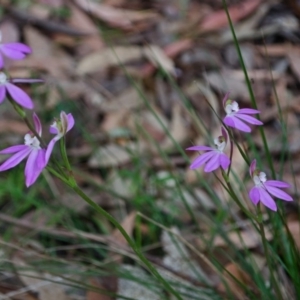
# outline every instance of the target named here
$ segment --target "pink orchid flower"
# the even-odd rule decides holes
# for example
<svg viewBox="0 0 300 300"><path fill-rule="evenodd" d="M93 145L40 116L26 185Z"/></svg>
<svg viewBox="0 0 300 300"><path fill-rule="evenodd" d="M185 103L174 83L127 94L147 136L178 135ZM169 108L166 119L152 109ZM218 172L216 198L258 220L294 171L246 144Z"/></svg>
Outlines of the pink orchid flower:
<svg viewBox="0 0 300 300"><path fill-rule="evenodd" d="M239 130L245 132L251 132L251 128L244 122L254 125L263 125L263 123L257 119L249 115L257 114L261 112L257 110L248 108L240 109L239 108L238 102L228 99L229 93L227 93L224 98L223 101L223 105L227 115L226 116L223 120L223 121L227 126L238 129Z"/></svg>
<svg viewBox="0 0 300 300"><path fill-rule="evenodd" d="M22 160L28 157L27 162L25 168L25 181L27 188L34 183L46 165L45 162L45 156L46 150L41 148L39 139L31 133L27 133L24 138L24 145L18 145L6 148L0 152L0 154L14 154L4 162L0 167L0 172L10 169L14 167L19 164ZM42 129L40 121L37 115L33 113L34 127L40 138L42 134Z"/></svg>
<svg viewBox="0 0 300 300"><path fill-rule="evenodd" d="M214 139L214 143L216 146L216 148L212 148L207 146L193 146L186 149L186 150L199 151L208 151L201 155L194 160L189 169L195 169L205 164L204 172L211 172L215 170L221 166L224 170L228 168L230 164L230 160L227 155L223 153L226 146L228 137L226 132L223 126L221 131L222 135Z"/></svg>
<svg viewBox="0 0 300 300"><path fill-rule="evenodd" d="M4 72L0 72L0 102L1 104L4 100L6 95L9 94L10 97L21 106L28 109L32 109L34 106L33 102L29 96L21 89L13 84L14 83L36 83L43 82L43 80L41 79L20 79L22 78L16 79L9 79Z"/></svg>
<svg viewBox="0 0 300 300"><path fill-rule="evenodd" d="M13 60L21 60L26 57L26 55L31 53L32 52L30 47L22 43L1 43L2 39L2 36L0 32L0 69L3 68L4 63L3 56L3 55Z"/></svg>
<svg viewBox="0 0 300 300"><path fill-rule="evenodd" d="M50 133L55 134L55 136L50 142L47 148L46 153L45 160L46 158L46 163L48 162L54 147L55 143L63 137L68 132L72 129L75 123L75 121L71 113L67 114L66 113L62 111L60 114L60 119L55 121L50 127Z"/></svg>
<svg viewBox="0 0 300 300"><path fill-rule="evenodd" d="M265 173L260 171L256 168L256 160L253 160L251 164L249 170L250 174L256 186L252 188L249 193L249 196L253 204L257 205L260 200L265 206L274 211L277 211L277 207L275 202L271 195L276 197L282 200L289 201L293 201L292 197L285 192L279 189L282 188L289 188L290 186L289 184L282 181L276 180L267 180Z"/></svg>

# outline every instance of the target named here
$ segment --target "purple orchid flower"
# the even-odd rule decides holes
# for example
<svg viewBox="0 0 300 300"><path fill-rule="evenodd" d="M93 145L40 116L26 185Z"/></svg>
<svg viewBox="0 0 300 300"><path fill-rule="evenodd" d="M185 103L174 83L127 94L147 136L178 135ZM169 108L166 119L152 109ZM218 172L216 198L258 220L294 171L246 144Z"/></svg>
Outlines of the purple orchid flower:
<svg viewBox="0 0 300 300"><path fill-rule="evenodd" d="M227 126L238 129L239 130L245 132L251 132L251 128L244 122L254 125L263 125L263 123L257 119L249 115L257 114L261 112L257 110L248 108L240 109L239 108L238 103L235 101L228 99L229 93L227 93L224 98L223 101L223 105L227 115L226 116L223 120L223 121Z"/></svg>
<svg viewBox="0 0 300 300"><path fill-rule="evenodd" d="M2 55L6 56L11 59L14 60L21 60L26 57L26 55L31 53L32 51L30 47L22 43L1 43L0 44L0 68L2 68L4 64L3 56ZM2 38L1 32L0 34L0 42L1 42Z"/></svg>
<svg viewBox="0 0 300 300"><path fill-rule="evenodd" d="M13 100L19 104L21 106L28 109L32 109L34 106L32 99L21 89L13 84L14 83L36 83L43 82L43 80L41 79L20 79L22 78L16 79L9 79L4 72L0 72L0 104L4 101L6 94L9 94Z"/></svg>
<svg viewBox="0 0 300 300"><path fill-rule="evenodd" d="M222 135L214 139L214 143L217 149L206 146L193 146L186 149L186 150L199 151L208 151L201 155L194 160L189 169L195 169L201 166L206 163L204 170L206 172L211 172L215 170L221 166L224 170L228 168L230 164L230 160L227 155L223 153L226 146L228 137L226 132L223 126L221 130Z"/></svg>
<svg viewBox="0 0 300 300"><path fill-rule="evenodd" d="M265 206L274 211L277 211L277 207L275 202L271 195L276 197L282 200L289 201L293 201L292 197L285 192L279 189L282 188L289 188L290 186L289 184L282 181L276 180L267 180L265 173L260 171L256 168L256 160L253 160L251 164L249 170L250 174L256 186L252 188L249 193L249 196L253 204L257 205L260 200Z"/></svg>
<svg viewBox="0 0 300 300"><path fill-rule="evenodd" d="M45 158L47 164L54 147L55 143L63 137L68 132L72 129L75 123L75 121L71 113L67 114L63 111L60 114L60 119L55 121L50 127L50 130L49 130L51 134L55 134L55 136L50 142L48 145L46 152Z"/></svg>
<svg viewBox="0 0 300 300"><path fill-rule="evenodd" d="M45 160L45 156L46 150L41 148L39 139L31 133L27 133L24 138L24 145L18 145L6 148L0 152L0 154L14 154L4 162L0 167L0 172L13 168L17 165L24 159L28 156L27 162L25 168L25 181L27 188L34 183L46 165ZM42 133L42 129L40 121L37 115L33 113L34 126L37 133L41 137Z"/></svg>

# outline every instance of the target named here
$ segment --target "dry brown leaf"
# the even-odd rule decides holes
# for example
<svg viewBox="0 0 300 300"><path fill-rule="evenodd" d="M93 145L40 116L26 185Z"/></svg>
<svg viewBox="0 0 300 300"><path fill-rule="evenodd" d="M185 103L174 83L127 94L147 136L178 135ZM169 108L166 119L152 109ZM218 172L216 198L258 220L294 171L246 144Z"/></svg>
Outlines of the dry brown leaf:
<svg viewBox="0 0 300 300"><path fill-rule="evenodd" d="M118 46L113 48L107 48L101 51L92 53L84 57L79 63L77 67L77 73L81 75L103 70L107 67L117 65L121 65L133 60L141 59L143 56L143 52L141 47L135 46L123 47L125 46Z"/></svg>
<svg viewBox="0 0 300 300"><path fill-rule="evenodd" d="M300 47L292 45L293 44L287 43L285 43L283 44L266 45L262 46L256 45L255 48L257 50L263 55L265 55L269 57L274 57L276 58L285 56L290 52L300 55Z"/></svg>
<svg viewBox="0 0 300 300"><path fill-rule="evenodd" d="M299 250L300 250L300 224L298 220L291 220L293 221L288 221L287 225L293 238L294 238L295 243Z"/></svg>
<svg viewBox="0 0 300 300"><path fill-rule="evenodd" d="M225 94L226 92L230 91L230 97L233 99L239 98L241 99L245 99L245 97L248 97L248 90L243 78L239 80L235 76L233 71L226 69L228 70L218 71L212 71L207 73L206 78L210 85L220 92Z"/></svg>
<svg viewBox="0 0 300 300"><path fill-rule="evenodd" d="M130 87L124 90L117 96L113 98L106 101L103 101L98 105L103 112L121 111L126 110L132 110L140 107L144 104L136 88L132 87Z"/></svg>
<svg viewBox="0 0 300 300"><path fill-rule="evenodd" d="M170 44L166 46L163 50L166 56L170 58L174 58L182 52L186 50L191 48L193 44L192 40L188 39L183 39ZM138 73L143 78L152 75L156 68L155 65L149 63L144 65Z"/></svg>
<svg viewBox="0 0 300 300"><path fill-rule="evenodd" d="M176 75L175 65L174 64L173 60L171 60L161 48L155 45L148 45L150 46L144 48L144 54L154 66L162 68L164 71L172 75Z"/></svg>
<svg viewBox="0 0 300 300"><path fill-rule="evenodd" d="M225 266L224 274L224 278L226 281L228 286L231 291L237 298L238 299L247 299L243 289L231 276L226 273L228 272L239 281L243 284L247 285L248 287L251 286L256 290L255 285L250 276L237 265L234 263L230 263ZM226 292L226 287L225 287L222 282L219 287L220 291Z"/></svg>
<svg viewBox="0 0 300 300"><path fill-rule="evenodd" d="M130 237L131 236L135 225L136 212L132 211L129 215L125 217L121 224L123 228L127 233ZM126 240L120 232L119 230L115 229L111 236L111 237L114 242L113 246L114 245L116 244L124 247L125 249L128 245L128 244ZM111 250L108 255L114 262L119 264L123 262L123 257L120 253L115 253L115 251Z"/></svg>
<svg viewBox="0 0 300 300"><path fill-rule="evenodd" d="M121 110L106 113L106 114L103 121L101 125L101 128L104 132L109 133L114 130L124 126L125 125L124 120L125 120L129 117L127 116L131 113L129 111L125 109L121 109Z"/></svg>
<svg viewBox="0 0 300 300"><path fill-rule="evenodd" d="M153 12L135 11L115 8L110 6L89 1L83 0L75 0L75 3L82 9L100 19L105 22L107 22L110 26L117 27L128 30L130 29L134 29L138 22L148 22L156 20L159 18L159 15Z"/></svg>
<svg viewBox="0 0 300 300"><path fill-rule="evenodd" d="M260 245L261 243L261 236L255 231L250 229L248 230L242 230L238 233L236 232L232 232L228 233L228 239L234 244L237 249L246 249L244 248L250 249L254 248ZM228 243L220 236L216 236L213 241L213 247L224 247L224 248L228 247ZM206 245L204 244L202 239L196 239L195 241L200 249L205 249ZM265 227L265 232L266 238L268 241L272 239L272 233L266 228Z"/></svg>
<svg viewBox="0 0 300 300"><path fill-rule="evenodd" d="M245 1L244 1L239 4L228 7L228 9L232 22L235 22L240 20L246 17L252 13L259 5L261 2L261 0L247 0ZM214 12L209 15L203 19L199 27L201 31L206 31L215 30L221 28L225 26L228 26L228 21L227 16L225 10L219 10L221 11Z"/></svg>
<svg viewBox="0 0 300 300"><path fill-rule="evenodd" d="M26 286L34 291L37 291L39 295L39 300L72 300L66 293L64 287L66 287L62 284L62 278L44 273L43 274L32 270L32 269L24 260L17 256L14 256L12 260L14 264L16 272L22 281ZM18 272L19 268L22 271ZM60 283L53 283L57 281Z"/></svg>
<svg viewBox="0 0 300 300"><path fill-rule="evenodd" d="M180 145L181 145L186 141L189 139L191 130L190 132L189 128L186 125L186 123L182 115L182 107L180 104L176 103L173 105L172 112L172 119L169 128L169 134L172 136L173 140L170 138L167 136L165 140L161 143L161 148L168 151L169 150L173 150L177 151L174 144L173 139L176 142Z"/></svg>
<svg viewBox="0 0 300 300"><path fill-rule="evenodd" d="M51 13L51 8L52 7L39 4L32 4L29 10L30 14L34 16L35 17L42 19L48 19L50 17Z"/></svg>
<svg viewBox="0 0 300 300"><path fill-rule="evenodd" d="M86 294L86 300L112 300L115 299L111 297L100 292L92 291L88 290ZM97 278L90 278L90 280L89 281L92 286L102 290L105 290L105 287L103 283ZM117 289L114 289L114 291L110 290L107 292L116 292ZM117 279L110 278L112 282L113 281L117 281Z"/></svg>
<svg viewBox="0 0 300 300"><path fill-rule="evenodd" d="M16 42L20 40L20 36L19 31L15 23L14 23L8 19L3 22L2 21L0 26L1 34L1 42L4 43Z"/></svg>
<svg viewBox="0 0 300 300"><path fill-rule="evenodd" d="M35 29L31 27L25 27L25 34L26 40L30 47L34 50L32 54L24 60L14 62L15 66L25 67L31 69L42 70L46 70L52 75L56 78L64 78L68 73L68 75L73 73L73 59L65 52L55 47L51 39L48 38Z"/></svg>
<svg viewBox="0 0 300 300"><path fill-rule="evenodd" d="M165 117L158 109L154 108L157 119L153 113L147 110L140 111L139 114L131 114L128 122L128 126L132 132L136 132L137 136L138 134L142 140L146 140L149 144L149 148L152 150L156 149L153 143L149 142L148 135L154 140L159 143L163 141L166 135L162 125L166 128L168 128L169 124L168 120ZM158 118L160 121L159 123Z"/></svg>
<svg viewBox="0 0 300 300"><path fill-rule="evenodd" d="M293 71L299 83L300 79L300 53L297 51L290 51L286 53L290 63L291 68Z"/></svg>
<svg viewBox="0 0 300 300"><path fill-rule="evenodd" d="M105 146L98 148L90 158L87 165L91 168L102 168L118 166L123 165L131 161L132 157L131 152L138 152L143 153L145 150L141 143L130 142L126 144L126 147L122 147L115 144L109 144Z"/></svg>
<svg viewBox="0 0 300 300"><path fill-rule="evenodd" d="M71 16L68 21L70 25L71 26L81 31L94 33L93 34L92 36L87 36L82 38L83 43L80 43L78 51L80 55L85 55L88 53L100 50L104 47L104 43L100 36L100 33L96 26L91 20L90 18L74 5L70 4L69 6L71 10Z"/></svg>

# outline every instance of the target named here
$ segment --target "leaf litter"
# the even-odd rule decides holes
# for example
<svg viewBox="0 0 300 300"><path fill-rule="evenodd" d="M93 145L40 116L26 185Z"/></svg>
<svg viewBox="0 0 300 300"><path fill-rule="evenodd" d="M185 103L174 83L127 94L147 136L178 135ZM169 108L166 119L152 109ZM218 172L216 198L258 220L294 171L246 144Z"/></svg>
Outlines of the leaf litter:
<svg viewBox="0 0 300 300"><path fill-rule="evenodd" d="M66 1L38 1L22 6L21 2L14 6L8 1L3 1L3 9L7 14L0 26L4 41L24 41L35 50L27 60L9 63L9 73L16 77L28 77L33 73L45 79L46 87L30 90L40 102L36 107L48 122L61 106L75 113L81 125L67 145L76 169L76 176L87 192L96 197L96 202L125 222L128 233L135 236L139 230L143 230L142 242L148 247L158 243L160 251L150 252L161 263L161 274L172 281L173 285L182 284L182 293L195 298L207 288L198 284L207 281L221 294L225 291L216 272L207 270L176 237L188 231L194 238L194 247L208 259L211 251L218 253L220 261L225 260L224 268L255 291L251 278L237 264L227 261L219 249L229 250L227 241L220 235L211 236L211 224L203 224L209 214L216 214L221 207L227 209L228 201L215 177L208 180L214 191L208 194L201 183L202 169L195 172L188 169L188 153L184 158L180 150L190 144L210 144L204 124L214 125L218 121L208 106L208 102L220 114L223 108L220 100L227 91L244 106L250 103L247 89L228 28L226 16L220 1L191 1L183 8L175 1L156 2L112 0L99 2L82 0ZM49 250L53 248L58 260L86 268L88 276L83 272L73 278L84 278L82 287L74 293L63 287L69 283L54 271L43 269L41 265L30 273L18 271L11 276L23 282L23 287L13 283L8 289L0 282L1 299L13 295L18 300L18 292L25 288L26 299L113 299L100 290L135 299L160 299L161 291L145 270L125 257L134 258L117 232L78 200L55 179L52 183L62 199L54 199L45 187L38 188L33 194L50 206L48 211L33 202L15 213L9 197L4 193L0 221L5 229L13 229L13 243L4 247L9 255L19 246L27 255L21 258L10 257L17 270L33 266L32 247L46 260L50 258ZM299 11L287 4L270 1L232 1L227 1L241 44L242 54L246 62L268 138L270 150L280 170L279 157L283 152L295 158L299 158L299 54ZM243 226L230 230L231 220L225 220L229 241L238 249L247 249L249 255L261 257L261 242L251 226ZM8 144L11 139L19 140L28 130L9 110L5 103L1 112L0 132L3 144ZM147 223L140 223L135 217L136 209L165 221L168 228L176 233L172 236L163 231L154 236L152 227ZM88 273L103 262L104 269L111 258L127 276ZM287 204L286 208L291 216L287 225L299 249L299 218L293 215L294 204ZM286 163L283 167L289 182L295 182L291 189L295 195L298 189L300 167L296 160L294 166L295 178L291 178L291 167ZM284 146L277 105L277 96L287 125L288 147ZM235 174L241 174L241 182L246 178L247 168L235 148ZM194 212L203 233L189 227L193 219L182 200L182 196ZM242 290L228 277L225 282L238 299L244 297ZM243 224L243 216L237 207L232 206L237 224ZM264 147L255 129L253 142L259 151ZM247 202L246 181L233 187L242 191ZM125 253L115 253L118 242L126 249ZM92 250L79 250L71 245L77 243ZM222 199L218 205L212 198L215 192ZM169 219L181 224L180 228L170 226ZM273 241L272 233L266 229L267 240ZM155 203L157 216L152 214L151 209ZM144 284L131 280L130 276L140 279ZM266 269L265 262L260 262L263 273ZM21 196L10 191L15 200ZM181 186L181 196L177 192L177 186ZM279 94L274 95L273 84ZM59 278L59 284L50 282ZM286 296L292 294L288 287ZM40 217L33 217L37 210ZM288 286L288 279L282 276ZM16 229L25 226L22 231Z"/></svg>

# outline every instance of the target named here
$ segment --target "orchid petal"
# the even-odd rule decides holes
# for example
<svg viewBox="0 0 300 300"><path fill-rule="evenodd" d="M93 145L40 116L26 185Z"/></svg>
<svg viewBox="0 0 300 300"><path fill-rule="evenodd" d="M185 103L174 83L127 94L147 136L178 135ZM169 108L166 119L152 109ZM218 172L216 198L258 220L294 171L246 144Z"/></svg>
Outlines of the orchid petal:
<svg viewBox="0 0 300 300"><path fill-rule="evenodd" d="M230 92L227 92L224 97L222 101L223 105L224 108L225 106L225 104L229 97Z"/></svg>
<svg viewBox="0 0 300 300"><path fill-rule="evenodd" d="M56 136L56 137L53 138L49 143L46 150L45 157L45 163L47 166L47 164L49 160L55 144L59 139L60 138Z"/></svg>
<svg viewBox="0 0 300 300"><path fill-rule="evenodd" d="M245 109L239 109L238 113L245 114L259 114L260 112L259 110L247 108L243 108Z"/></svg>
<svg viewBox="0 0 300 300"><path fill-rule="evenodd" d="M239 129L241 131L247 132L251 132L251 131L250 127L236 117L234 116L232 116L232 119L234 123L234 128Z"/></svg>
<svg viewBox="0 0 300 300"><path fill-rule="evenodd" d="M27 147L22 150L18 152L5 161L0 167L0 171L4 171L14 167L20 163L23 159L27 157L32 150L32 148L31 147Z"/></svg>
<svg viewBox="0 0 300 300"><path fill-rule="evenodd" d="M4 101L6 93L6 89L4 85L0 85L0 103L2 103ZM1 58L1 54L0 56Z"/></svg>
<svg viewBox="0 0 300 300"><path fill-rule="evenodd" d="M220 156L220 164L225 171L229 166L230 164L230 160L223 152Z"/></svg>
<svg viewBox="0 0 300 300"><path fill-rule="evenodd" d="M215 150L214 148L206 146L191 146L193 147L186 148L186 150L197 151L210 151Z"/></svg>
<svg viewBox="0 0 300 300"><path fill-rule="evenodd" d="M4 64L2 55L0 52L0 69L2 69Z"/></svg>
<svg viewBox="0 0 300 300"><path fill-rule="evenodd" d="M263 125L263 123L259 120L251 116L250 116L243 114L239 114L239 112L235 114L235 118L236 117L245 121L251 124L256 125Z"/></svg>
<svg viewBox="0 0 300 300"><path fill-rule="evenodd" d="M290 186L291 185L287 183L282 181L276 180L267 180L264 184L264 185L269 187L270 186L281 188L289 188Z"/></svg>
<svg viewBox="0 0 300 300"><path fill-rule="evenodd" d="M34 113L33 116L34 126L36 131L41 138L42 132L42 128L41 123L36 113Z"/></svg>
<svg viewBox="0 0 300 300"><path fill-rule="evenodd" d="M17 60L23 59L26 55L27 54L31 53L31 49L26 45L19 43L11 43L7 44L3 44L0 46L0 50L8 57L12 59Z"/></svg>
<svg viewBox="0 0 300 300"><path fill-rule="evenodd" d="M274 196L280 199L287 201L293 201L292 197L285 192L281 190L278 188L270 186L265 186L268 192Z"/></svg>
<svg viewBox="0 0 300 300"><path fill-rule="evenodd" d="M215 153L214 151L210 151L208 152L203 154L196 158L193 162L190 167L190 169L194 169L199 167L205 163L216 154Z"/></svg>
<svg viewBox="0 0 300 300"><path fill-rule="evenodd" d="M259 191L257 187L253 187L250 191L249 193L249 197L251 201L252 201L254 205L257 205L260 199L260 195Z"/></svg>
<svg viewBox="0 0 300 300"><path fill-rule="evenodd" d="M36 164L39 169L42 169L46 167L46 162L45 158L46 150L44 149L39 149L38 151L38 155L36 160Z"/></svg>
<svg viewBox="0 0 300 300"><path fill-rule="evenodd" d="M277 207L275 201L273 199L264 188L258 188L260 195L260 199L263 204L270 209L274 211L277 211Z"/></svg>
<svg viewBox="0 0 300 300"><path fill-rule="evenodd" d="M210 160L207 163L204 169L205 172L211 172L215 170L219 167L220 167L220 158L219 160L220 153L218 152L214 152L214 156L212 156Z"/></svg>
<svg viewBox="0 0 300 300"><path fill-rule="evenodd" d="M25 183L27 187L28 187L34 183L42 169L38 168L37 165L37 159L39 152L40 151L36 149L32 151L29 156L25 167L25 179L26 177Z"/></svg>
<svg viewBox="0 0 300 300"><path fill-rule="evenodd" d="M26 145L14 145L16 146L12 146L7 148L0 151L0 154L10 154L18 152L24 150L26 148L27 150L28 146Z"/></svg>
<svg viewBox="0 0 300 300"><path fill-rule="evenodd" d="M254 159L251 163L250 167L249 168L249 172L251 177L253 177L253 174L256 168L256 159Z"/></svg>
<svg viewBox="0 0 300 300"><path fill-rule="evenodd" d="M67 113L68 123L67 132L72 129L75 123L75 121L71 113L69 113L68 115Z"/></svg>
<svg viewBox="0 0 300 300"><path fill-rule="evenodd" d="M3 47L15 50L16 51L22 52L28 54L30 54L32 51L30 47L22 43L18 43L19 42L15 43L11 43L3 44L0 46Z"/></svg>
<svg viewBox="0 0 300 300"><path fill-rule="evenodd" d="M15 83L43 83L44 81L43 79L39 79L23 78L12 78L10 81L10 82Z"/></svg>
<svg viewBox="0 0 300 300"><path fill-rule="evenodd" d="M32 109L34 106L32 101L30 97L22 90L18 87L12 84L7 82L5 85L8 91L11 96L17 103L23 107L30 109Z"/></svg>
<svg viewBox="0 0 300 300"><path fill-rule="evenodd" d="M223 120L223 121L227 126L235 128L235 123L234 125L233 117L231 116L226 116Z"/></svg>
<svg viewBox="0 0 300 300"><path fill-rule="evenodd" d="M52 125L50 125L49 132L52 134L59 134L59 132L57 128Z"/></svg>
<svg viewBox="0 0 300 300"><path fill-rule="evenodd" d="M68 118L65 112L63 111L61 111L60 116L60 117L61 133L60 133L63 137L66 134L68 125Z"/></svg>

